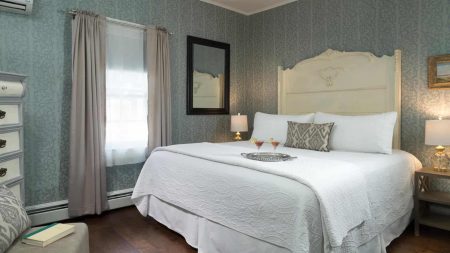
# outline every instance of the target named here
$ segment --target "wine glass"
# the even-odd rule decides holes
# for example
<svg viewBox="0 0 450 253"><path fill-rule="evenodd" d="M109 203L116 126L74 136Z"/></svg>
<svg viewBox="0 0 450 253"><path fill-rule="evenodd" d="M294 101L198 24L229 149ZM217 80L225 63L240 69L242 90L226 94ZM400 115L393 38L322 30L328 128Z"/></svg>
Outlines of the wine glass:
<svg viewBox="0 0 450 253"><path fill-rule="evenodd" d="M281 142L272 139L271 142L274 152L275 152L277 147L280 143Z"/></svg>
<svg viewBox="0 0 450 253"><path fill-rule="evenodd" d="M264 143L264 141L262 140L256 140L255 143L256 146L259 153L261 147Z"/></svg>

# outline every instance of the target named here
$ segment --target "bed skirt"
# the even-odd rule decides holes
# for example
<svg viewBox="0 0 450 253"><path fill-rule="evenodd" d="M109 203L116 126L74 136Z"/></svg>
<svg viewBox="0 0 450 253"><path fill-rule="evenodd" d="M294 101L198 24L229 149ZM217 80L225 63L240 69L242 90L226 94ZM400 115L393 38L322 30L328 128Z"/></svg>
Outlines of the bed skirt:
<svg viewBox="0 0 450 253"><path fill-rule="evenodd" d="M204 218L163 201L154 196L150 196L148 215L152 217L160 223L183 236L188 244L193 247L198 249L198 253L234 253L238 252L243 253L290 253L291 251L287 249L249 236ZM410 211L386 228L383 232L368 242L360 246L356 251L362 253L386 253L386 248L390 243L394 239L401 235L410 222L412 212Z"/></svg>

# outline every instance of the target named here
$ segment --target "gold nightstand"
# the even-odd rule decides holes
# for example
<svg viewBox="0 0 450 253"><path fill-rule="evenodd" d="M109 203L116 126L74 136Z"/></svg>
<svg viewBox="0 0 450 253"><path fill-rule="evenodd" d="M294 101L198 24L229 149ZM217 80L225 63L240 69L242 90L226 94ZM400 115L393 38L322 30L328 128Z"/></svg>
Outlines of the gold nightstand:
<svg viewBox="0 0 450 253"><path fill-rule="evenodd" d="M430 210L430 204L436 204L450 207L450 193L433 191L430 187L430 178L441 178L448 179L450 184L450 172L440 172L436 171L431 168L423 168L415 172L415 198L414 196L415 204L415 235L420 236L419 226L422 225L438 228L450 231L450 215L446 215L434 213Z"/></svg>

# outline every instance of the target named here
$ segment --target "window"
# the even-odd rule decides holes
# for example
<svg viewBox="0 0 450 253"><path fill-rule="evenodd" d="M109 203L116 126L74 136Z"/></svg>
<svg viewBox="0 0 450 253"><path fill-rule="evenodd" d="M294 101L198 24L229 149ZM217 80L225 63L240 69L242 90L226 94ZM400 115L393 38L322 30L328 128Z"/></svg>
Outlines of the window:
<svg viewBox="0 0 450 253"><path fill-rule="evenodd" d="M145 38L143 29L128 27L108 22L107 27L106 76L106 136L105 147L107 166L112 166L139 163L145 161L147 152L148 131L147 122L148 95L147 78L147 71L145 65L144 52Z"/></svg>

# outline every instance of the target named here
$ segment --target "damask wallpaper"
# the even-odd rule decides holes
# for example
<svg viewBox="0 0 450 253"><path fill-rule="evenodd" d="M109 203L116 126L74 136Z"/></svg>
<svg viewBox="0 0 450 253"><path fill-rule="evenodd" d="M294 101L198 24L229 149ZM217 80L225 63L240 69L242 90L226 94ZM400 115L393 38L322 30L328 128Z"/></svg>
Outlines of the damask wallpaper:
<svg viewBox="0 0 450 253"><path fill-rule="evenodd" d="M402 148L415 155L426 164L434 148L423 145L425 119L437 118L439 114L450 119L450 90L428 90L427 85L427 69L426 60L428 56L450 53L450 0L302 0L248 17L196 0L37 0L31 17L0 12L0 71L23 73L29 76L24 115L25 125L25 143L26 205L33 205L67 199L68 137L70 101L71 60L70 37L70 17L64 14L63 10L75 8L93 11L106 16L133 22L166 26L171 31L175 33L170 40L171 46L173 129L173 139L175 143L230 140L229 117L224 115L200 116L186 115L185 100L186 84L186 34L231 43L231 113L244 112L251 119L256 111L277 113L277 65L290 67L300 60L315 56L328 48L351 51L370 51L378 55L393 54L393 50L398 48L403 50L402 91ZM142 165L108 168L108 191L132 187ZM450 185L440 184L450 190Z"/></svg>
<svg viewBox="0 0 450 253"><path fill-rule="evenodd" d="M450 119L450 90L431 90L427 88L427 57L433 55L450 54L450 1L446 0L299 0L299 1L274 9L250 16L251 46L251 64L253 72L247 79L248 93L255 99L247 100L247 107L250 112L261 111L272 113L277 113L277 66L291 67L299 61L319 54L328 48L347 51L369 51L379 56L386 54L393 55L394 49L402 49L402 148L418 157L424 165L430 165L429 157L434 153L434 147L424 146L424 127L426 119L436 119L440 115ZM450 185L442 184L440 186L450 191Z"/></svg>
<svg viewBox="0 0 450 253"><path fill-rule="evenodd" d="M186 36L190 35L230 43L230 113L234 114L245 110L246 90L245 76L249 69L247 53L249 51L247 43L249 37L247 29L248 17L196 0L151 0L150 4L151 8L151 23L163 25L176 34L171 40L172 68L172 100L173 139L175 143L183 143L209 141L224 141L231 140L233 136L230 130L230 115L186 115Z"/></svg>
<svg viewBox="0 0 450 253"><path fill-rule="evenodd" d="M195 0L34 0L33 13L29 16L0 12L0 71L21 73L28 75L24 111L26 206L67 199L69 133L71 74L71 18L63 11L75 8L89 10L110 17L142 24L164 25L175 34L170 38L172 66L173 122L173 138L175 143L202 141L215 141L228 140L231 135L229 131L229 116L185 116L186 34L231 43L231 112L235 113L237 109L242 107L242 102L245 92L237 92L244 89L245 65L245 26L246 22L245 16ZM129 188L133 187L142 166L138 164L109 168L107 178L109 191Z"/></svg>

